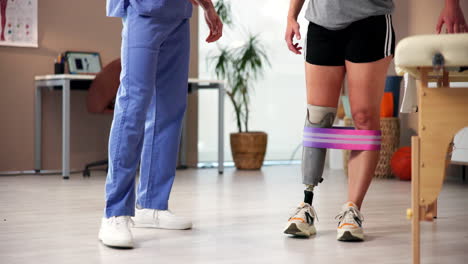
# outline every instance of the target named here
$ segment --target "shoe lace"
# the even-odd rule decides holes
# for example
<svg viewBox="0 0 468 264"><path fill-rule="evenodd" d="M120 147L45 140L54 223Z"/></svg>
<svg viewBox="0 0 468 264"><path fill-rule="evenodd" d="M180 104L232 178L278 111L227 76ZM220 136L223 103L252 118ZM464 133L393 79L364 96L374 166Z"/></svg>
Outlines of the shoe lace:
<svg viewBox="0 0 468 264"><path fill-rule="evenodd" d="M352 218L353 216L357 216L361 221L364 221L364 218L362 214L356 208L352 207L348 207L347 209L343 210L337 215L336 214L335 219L339 221L340 222L345 219L348 214L352 214Z"/></svg>
<svg viewBox="0 0 468 264"><path fill-rule="evenodd" d="M299 214L301 210L302 210L306 207L309 207L307 208L311 213L311 217L315 219L318 223L319 221L319 220L316 212L313 206L305 204L304 205L295 207L293 210L293 212L291 214L291 218Z"/></svg>

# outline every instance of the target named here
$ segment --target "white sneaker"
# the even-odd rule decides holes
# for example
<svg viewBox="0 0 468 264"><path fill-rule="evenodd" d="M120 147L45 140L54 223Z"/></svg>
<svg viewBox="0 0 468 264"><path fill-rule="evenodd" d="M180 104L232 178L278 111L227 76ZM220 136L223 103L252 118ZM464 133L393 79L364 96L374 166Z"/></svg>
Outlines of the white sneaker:
<svg viewBox="0 0 468 264"><path fill-rule="evenodd" d="M188 229L192 228L192 223L190 219L183 217L176 216L168 210L141 209L136 208L135 212L135 216L133 219L136 227L149 228L170 229L181 230Z"/></svg>
<svg viewBox="0 0 468 264"><path fill-rule="evenodd" d="M132 221L130 216L116 216L118 217L103 218L101 224L98 237L101 242L106 246L124 248L133 248L133 238L132 234L130 230L130 225Z"/></svg>
<svg viewBox="0 0 468 264"><path fill-rule="evenodd" d="M285 234L290 234L295 236L299 236L308 237L316 234L316 229L314 226L314 222L316 218L317 220L317 215L313 207L307 203L302 202L296 209L290 218L289 217L288 223L284 231Z"/></svg>
<svg viewBox="0 0 468 264"><path fill-rule="evenodd" d="M355 204L351 202L347 202L347 203L343 205L342 210L335 218L339 221L337 231L337 240L342 241L364 241L364 233L362 227L362 223L364 219L358 208Z"/></svg>

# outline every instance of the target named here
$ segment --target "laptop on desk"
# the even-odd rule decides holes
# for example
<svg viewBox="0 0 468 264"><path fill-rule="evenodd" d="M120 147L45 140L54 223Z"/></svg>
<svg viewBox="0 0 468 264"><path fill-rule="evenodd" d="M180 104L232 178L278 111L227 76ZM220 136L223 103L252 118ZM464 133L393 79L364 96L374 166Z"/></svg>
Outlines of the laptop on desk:
<svg viewBox="0 0 468 264"><path fill-rule="evenodd" d="M68 71L70 74L87 75L97 75L102 69L102 64L100 54L96 52L82 52L68 51L65 53L65 57L68 67Z"/></svg>

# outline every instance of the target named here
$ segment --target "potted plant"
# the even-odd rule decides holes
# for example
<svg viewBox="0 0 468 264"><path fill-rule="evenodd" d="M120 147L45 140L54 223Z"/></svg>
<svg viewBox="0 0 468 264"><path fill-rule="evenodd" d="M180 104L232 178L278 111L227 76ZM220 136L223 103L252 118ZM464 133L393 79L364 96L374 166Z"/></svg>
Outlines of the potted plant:
<svg viewBox="0 0 468 264"><path fill-rule="evenodd" d="M226 80L227 84L226 92L234 108L238 132L230 134L230 140L232 155L237 169L244 169L249 170L260 169L263 163L266 151L267 143L267 134L263 132L249 130L249 121L250 113L249 102L250 94L253 88L253 83L261 77L265 68L269 63L265 48L260 41L258 35L248 34L246 41L243 45L235 47L230 47L218 46L219 52L210 58L211 61L214 66L216 76L220 79ZM223 9L221 18L225 21L231 22L229 15L229 5L224 1L217 1L217 7Z"/></svg>

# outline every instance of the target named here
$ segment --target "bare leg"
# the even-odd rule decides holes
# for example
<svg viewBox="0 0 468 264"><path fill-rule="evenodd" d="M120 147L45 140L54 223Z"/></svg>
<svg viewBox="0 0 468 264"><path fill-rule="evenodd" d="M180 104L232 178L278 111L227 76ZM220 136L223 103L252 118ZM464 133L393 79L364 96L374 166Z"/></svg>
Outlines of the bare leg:
<svg viewBox="0 0 468 264"><path fill-rule="evenodd" d="M345 72L345 66L321 66L305 63L306 71L307 100L307 103L312 105L328 107L337 107L339 99L341 89L344 78Z"/></svg>
<svg viewBox="0 0 468 264"><path fill-rule="evenodd" d="M349 90L350 101L354 123L357 129L372 130L380 130L380 105L384 90L386 74L392 57L388 57L371 63L353 63L346 60L346 66ZM379 151L352 151L348 165L348 200L353 202L360 208L366 193L373 177L379 156Z"/></svg>

